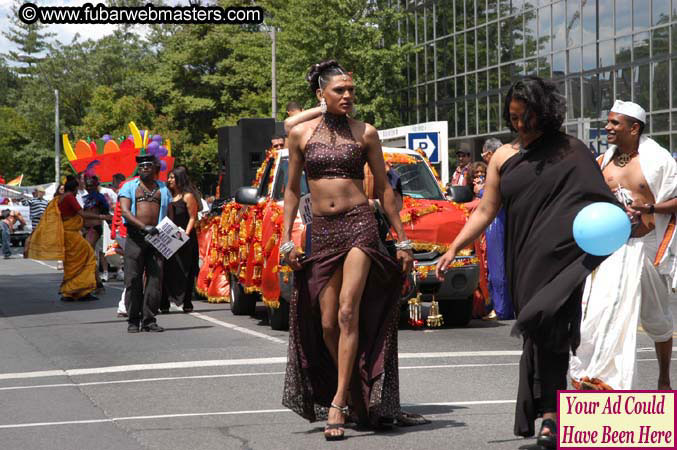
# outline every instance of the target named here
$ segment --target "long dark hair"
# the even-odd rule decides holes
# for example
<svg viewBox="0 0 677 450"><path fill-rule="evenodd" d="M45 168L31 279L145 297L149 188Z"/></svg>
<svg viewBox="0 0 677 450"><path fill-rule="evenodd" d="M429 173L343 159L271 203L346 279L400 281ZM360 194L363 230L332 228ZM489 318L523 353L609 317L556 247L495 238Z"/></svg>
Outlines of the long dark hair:
<svg viewBox="0 0 677 450"><path fill-rule="evenodd" d="M174 176L175 184L177 190L182 193L186 193L187 192L193 194L198 204L198 211L202 209L201 200L201 195L190 179L187 168L182 165L174 167L170 173Z"/></svg>
<svg viewBox="0 0 677 450"><path fill-rule="evenodd" d="M564 121L566 109L566 99L558 93L556 85L537 76L527 76L512 84L506 96L504 104L503 117L510 131L516 132L510 120L510 104L512 100L519 100L525 102L526 106L524 121L526 130L532 131L532 118L536 118L537 123L534 129L545 132L558 130Z"/></svg>

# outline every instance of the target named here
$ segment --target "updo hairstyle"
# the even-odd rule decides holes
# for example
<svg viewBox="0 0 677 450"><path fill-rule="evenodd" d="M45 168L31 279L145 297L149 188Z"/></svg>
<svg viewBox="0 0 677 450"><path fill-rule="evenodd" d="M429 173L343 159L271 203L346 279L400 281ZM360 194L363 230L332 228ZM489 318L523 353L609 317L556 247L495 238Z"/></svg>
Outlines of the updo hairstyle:
<svg viewBox="0 0 677 450"><path fill-rule="evenodd" d="M328 60L312 65L310 68L306 78L309 84L311 90L314 94L319 89L323 89L332 77L338 75L346 75L349 73L335 60Z"/></svg>

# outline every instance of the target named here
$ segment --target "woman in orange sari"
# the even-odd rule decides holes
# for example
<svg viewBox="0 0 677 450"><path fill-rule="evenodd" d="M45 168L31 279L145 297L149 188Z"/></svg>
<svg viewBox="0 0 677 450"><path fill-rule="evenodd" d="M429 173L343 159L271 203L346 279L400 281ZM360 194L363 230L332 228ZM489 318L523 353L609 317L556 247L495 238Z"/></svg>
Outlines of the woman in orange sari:
<svg viewBox="0 0 677 450"><path fill-rule="evenodd" d="M83 211L76 199L78 184L76 178L70 177L65 185L64 194L56 196L49 204L39 224L32 237L28 254L29 258L45 260L63 260L64 275L60 289L61 301L86 300L98 300L92 293L96 288L96 262L92 248L82 236L81 231L84 219L92 219L103 220L110 219L110 216Z"/></svg>

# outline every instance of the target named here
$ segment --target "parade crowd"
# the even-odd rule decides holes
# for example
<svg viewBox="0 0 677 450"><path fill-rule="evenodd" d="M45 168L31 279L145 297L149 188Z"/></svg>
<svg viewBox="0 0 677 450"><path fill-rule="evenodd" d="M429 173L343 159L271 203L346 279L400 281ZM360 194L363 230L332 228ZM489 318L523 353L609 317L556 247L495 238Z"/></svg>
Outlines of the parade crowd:
<svg viewBox="0 0 677 450"><path fill-rule="evenodd" d="M619 99L610 105L606 126L609 149L596 160L585 143L561 131L567 107L565 99L550 81L531 76L514 82L504 100L503 118L516 137L506 144L494 138L485 141L480 160L473 162L470 150L460 149L450 185L469 187L476 198L472 213L435 268L441 280L459 251L484 235L491 302L483 319L516 319L511 335L523 338L514 429L516 436L537 436L539 446L556 448L557 389L607 390L632 388L638 324L654 342L659 368L658 389L671 389L669 372L674 328L669 302L677 280L677 242L674 238L677 208L677 165L669 152L645 134L646 113L640 105ZM294 270L294 288L291 301L288 358L282 403L309 421L326 420L325 439L343 440L348 421L372 428L426 424L429 420L400 407L397 340L402 284L413 263L413 246L400 219L401 187L398 197L396 177L386 167L376 128L354 118L355 84L352 75L334 60L312 65L306 78L319 106L304 111L297 105L290 105L286 141L289 154L288 182L284 192L284 224L279 249L282 260ZM100 245L104 221L111 221L116 207L123 221L111 225L125 259L118 271L125 284L117 314L127 317L127 332L161 332L155 315L169 310L171 301L188 313L193 310L192 295L198 266L197 223L203 202L183 166L173 168L166 184L156 179L160 165L155 155L137 155L138 178L115 177L112 189L101 187L96 176L85 173L67 179L51 202L43 201L40 189L29 202L34 230L28 245L27 257L63 261L62 301L92 300L110 276ZM571 226L579 210L598 201L614 204L626 211L632 225L631 240L609 256L588 254L576 244ZM312 202L311 254L304 255L292 242L292 228L299 208L302 171L306 174ZM158 234L157 226L166 216L186 231L190 241L167 261L145 238ZM397 240L389 248L379 232L376 214L363 186L365 164L373 175L373 194ZM3 252L8 256L5 239L18 216L2 213ZM285 147L285 136L274 136L273 148ZM538 432L534 421L542 417ZM100 276L97 261L103 262Z"/></svg>

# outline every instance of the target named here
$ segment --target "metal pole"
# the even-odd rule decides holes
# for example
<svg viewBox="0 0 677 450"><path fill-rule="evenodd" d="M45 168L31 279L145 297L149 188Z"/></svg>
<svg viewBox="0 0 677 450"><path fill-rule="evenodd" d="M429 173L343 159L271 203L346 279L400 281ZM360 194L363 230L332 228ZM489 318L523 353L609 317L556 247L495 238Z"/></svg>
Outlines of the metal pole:
<svg viewBox="0 0 677 450"><path fill-rule="evenodd" d="M57 187L60 182L60 156L59 133L59 94L58 90L55 90L55 182L57 185Z"/></svg>
<svg viewBox="0 0 677 450"><path fill-rule="evenodd" d="M272 102L272 118L276 120L277 114L277 102L276 79L276 32L275 27L272 27L271 35L272 43L272 75L271 80Z"/></svg>

